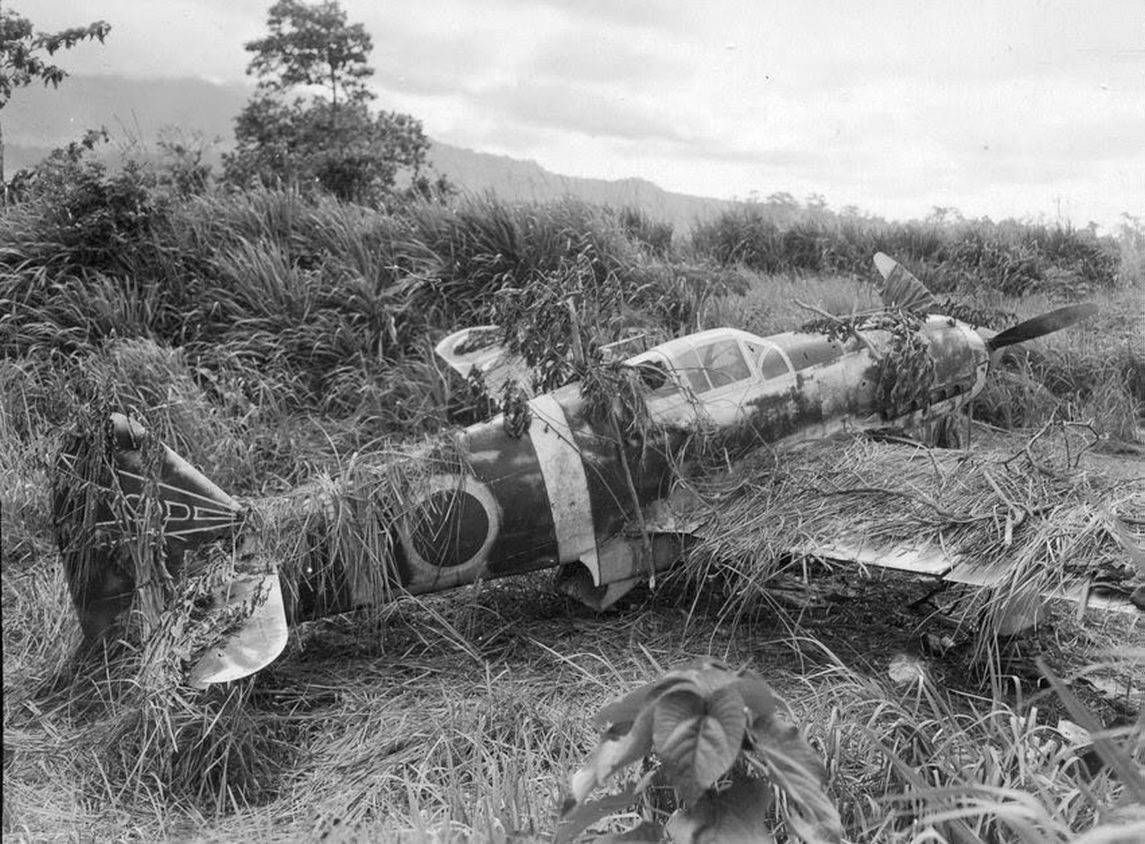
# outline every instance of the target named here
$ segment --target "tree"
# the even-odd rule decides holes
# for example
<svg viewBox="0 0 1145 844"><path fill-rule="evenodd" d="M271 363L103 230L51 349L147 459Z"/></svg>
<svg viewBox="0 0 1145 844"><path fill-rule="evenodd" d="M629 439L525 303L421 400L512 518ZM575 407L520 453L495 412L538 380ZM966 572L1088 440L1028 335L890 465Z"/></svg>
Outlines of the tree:
<svg viewBox="0 0 1145 844"><path fill-rule="evenodd" d="M956 208L952 206L932 206L932 209L925 221L940 226L950 223L958 223L964 220L962 213Z"/></svg>
<svg viewBox="0 0 1145 844"><path fill-rule="evenodd" d="M280 92L295 86L321 86L329 88L331 104L337 109L339 89L343 92L343 101L374 99L374 94L365 87L364 80L374 72L366 63L372 48L372 40L361 24L348 25L345 13L334 0L311 6L299 0L280 0L268 12L269 36L245 44L245 49L256 54L248 66L248 73L259 77L259 89Z"/></svg>
<svg viewBox="0 0 1145 844"><path fill-rule="evenodd" d="M807 196L805 201L807 210L814 214L819 213L825 213L828 209L828 204L826 199L822 194L816 193L812 193Z"/></svg>
<svg viewBox="0 0 1145 844"><path fill-rule="evenodd" d="M178 196L200 195L206 192L211 181L212 167L206 160L211 149L221 138L208 139L202 132L196 130L188 133L175 126L164 126L160 131L157 142L162 158L162 167L159 174L159 180Z"/></svg>
<svg viewBox="0 0 1145 844"><path fill-rule="evenodd" d="M258 89L236 120L236 151L224 159L226 177L235 184L280 183L295 187L318 186L344 200L363 202L374 200L392 190L400 170L411 169L416 185L425 181L420 175L429 146L420 122L409 115L383 111L372 113L369 104L375 97L364 82L374 71L367 63L373 42L361 24L350 24L336 0L312 4L297 0L280 0L268 10L268 36L243 45L254 55L246 71L258 78ZM288 101L287 96L299 90L322 91Z"/></svg>
<svg viewBox="0 0 1145 844"><path fill-rule="evenodd" d="M53 56L57 51L70 49L80 42L94 39L102 43L111 28L109 24L101 20L84 27L69 28L55 33L36 32L30 20L13 11L0 9L0 110L7 104L15 90L39 81L56 88L67 75L67 71L44 58ZM0 122L0 185L5 184L3 132Z"/></svg>

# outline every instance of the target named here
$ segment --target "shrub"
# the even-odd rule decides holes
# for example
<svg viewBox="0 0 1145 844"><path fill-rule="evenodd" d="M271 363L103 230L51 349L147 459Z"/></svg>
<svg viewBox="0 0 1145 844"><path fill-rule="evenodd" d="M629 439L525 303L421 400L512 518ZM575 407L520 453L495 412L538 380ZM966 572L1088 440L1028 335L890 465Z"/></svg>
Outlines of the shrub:
<svg viewBox="0 0 1145 844"><path fill-rule="evenodd" d="M749 842L774 840L766 828L772 787L786 796L787 824L803 839L824 842L841 841L843 831L837 812L823 791L824 767L765 680L747 668L735 671L715 660L707 659L673 671L606 706L597 716L597 723L607 727L587 763L571 776L556 841L572 841L582 830L609 815L624 811L649 793L657 779L671 792L670 801L674 808L665 820L655 814L634 832L644 840L696 841ZM597 788L633 764L652 755L657 760L642 777L619 794L593 801L585 799Z"/></svg>
<svg viewBox="0 0 1145 844"><path fill-rule="evenodd" d="M107 133L103 131L88 134L84 141L52 152L38 167L19 177L17 192L23 201L0 219L0 239L9 244L9 251L0 260L17 257L75 272L91 270L112 271L122 266L123 254L139 249L157 227L166 211L165 198L157 189L156 175L135 160L128 160L121 171L110 173L105 165L91 159L91 150Z"/></svg>
<svg viewBox="0 0 1145 844"><path fill-rule="evenodd" d="M986 287L1014 296L1043 291L1071 299L1117 283L1120 260L1118 243L1111 238L1098 238L1090 231L1066 227L1005 222L977 221L888 223L883 220L834 215L824 211L776 214L769 205L749 204L727 211L695 228L689 244L695 252L724 266L744 265L761 273L827 273L868 275L871 254L881 251L924 268L932 292L943 293L958 289Z"/></svg>

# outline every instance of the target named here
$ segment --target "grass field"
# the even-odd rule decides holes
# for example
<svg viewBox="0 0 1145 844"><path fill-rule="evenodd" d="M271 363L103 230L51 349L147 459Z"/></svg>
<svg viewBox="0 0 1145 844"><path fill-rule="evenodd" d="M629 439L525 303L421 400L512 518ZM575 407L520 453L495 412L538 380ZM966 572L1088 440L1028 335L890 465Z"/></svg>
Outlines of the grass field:
<svg viewBox="0 0 1145 844"><path fill-rule="evenodd" d="M599 616L554 593L543 575L498 582L300 626L279 661L252 678L198 693L141 670L110 685L55 686L80 638L51 531L48 467L65 429L83 414L128 409L229 492L252 497L278 492L318 473L336 474L362 454L427 436L472 411L428 351L445 332L461 325L521 320L523 337L556 336L551 305L572 291L601 343L638 330L657 340L697 328L731 324L764 334L793 328L823 310L844 313L873 306L869 268L847 265L849 250L915 248L919 274L938 267L942 292L976 308L997 328L1083 296L1102 306L1098 318L1010 354L975 410L985 426L975 436L980 460L995 466L1053 423L1084 423L1095 439L1066 486L1095 509L1111 507L1140 533L1145 503L1145 289L1139 245L999 227L928 230L818 222L785 237L748 218L668 243L651 221L574 203L518 208L474 198L449 207L424 202L385 214L275 193L175 198L148 184L120 184L98 213L79 213L74 183L3 211L0 225L0 499L3 505L4 835L15 840L546 840L555 829L562 788L598 738L591 716L609 700L694 657L711 656L759 671L786 701L827 768L826 788L850 841L1131 841L1145 836L1145 744L1140 717L1145 641L1137 616L1054 607L1038 635L976 657L970 633L943 629L926 581L833 568L781 573L743 601L743 559L697 556L680 573ZM1049 539L1044 558L1116 559L1116 538L1086 523L1087 551ZM895 446L834 443L829 448L895 456ZM781 839L789 833L787 807L781 799L771 817ZM950 632L951 647L930 654L919 641ZM1079 740L1062 718L1090 734Z"/></svg>

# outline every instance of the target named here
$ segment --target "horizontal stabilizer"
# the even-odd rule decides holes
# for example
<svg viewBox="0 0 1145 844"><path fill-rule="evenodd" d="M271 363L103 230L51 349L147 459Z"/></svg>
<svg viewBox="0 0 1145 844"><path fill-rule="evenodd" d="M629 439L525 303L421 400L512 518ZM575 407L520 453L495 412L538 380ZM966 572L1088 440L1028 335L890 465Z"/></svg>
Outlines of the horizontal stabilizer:
<svg viewBox="0 0 1145 844"><path fill-rule="evenodd" d="M211 684L228 682L248 676L258 671L276 659L285 647L288 637L288 631L281 586L277 572L239 576L216 593L217 604L223 609L239 607L241 611L250 613L241 628L209 648L192 669L188 682L193 688L202 689ZM242 607L246 603L254 608Z"/></svg>

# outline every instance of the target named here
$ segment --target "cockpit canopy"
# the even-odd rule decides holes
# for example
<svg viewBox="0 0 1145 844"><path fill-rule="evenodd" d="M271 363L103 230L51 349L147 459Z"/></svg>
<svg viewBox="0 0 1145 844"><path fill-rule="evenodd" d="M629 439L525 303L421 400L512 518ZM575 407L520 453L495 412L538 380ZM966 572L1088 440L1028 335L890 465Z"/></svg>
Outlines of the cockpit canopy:
<svg viewBox="0 0 1145 844"><path fill-rule="evenodd" d="M723 328L675 339L629 359L628 363L641 369L652 392L650 398L667 397L685 388L697 397L743 382L787 374L791 370L786 357L773 343L737 329Z"/></svg>
<svg viewBox="0 0 1145 844"><path fill-rule="evenodd" d="M789 332L764 338L734 328L719 328L671 340L628 360L629 364L641 368L653 399L674 395L685 389L698 398L750 380L765 381L785 376L798 370L836 359L843 351L843 345L822 335Z"/></svg>

